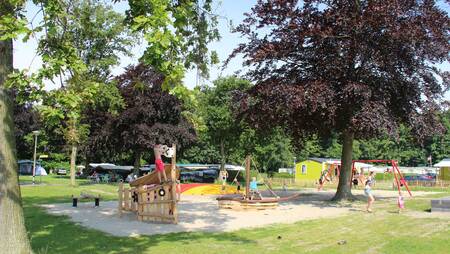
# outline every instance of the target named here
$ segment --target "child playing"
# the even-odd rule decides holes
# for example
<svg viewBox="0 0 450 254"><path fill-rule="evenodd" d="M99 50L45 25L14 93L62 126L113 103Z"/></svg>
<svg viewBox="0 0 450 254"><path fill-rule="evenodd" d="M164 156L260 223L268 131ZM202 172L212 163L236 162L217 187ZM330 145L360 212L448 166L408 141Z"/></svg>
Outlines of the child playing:
<svg viewBox="0 0 450 254"><path fill-rule="evenodd" d="M164 146L160 144L156 144L154 147L155 165L155 166L160 184L161 183L162 183L161 173L162 173L164 178L164 182L167 182L167 178L166 173L164 168L164 164L161 157L167 148L167 146Z"/></svg>
<svg viewBox="0 0 450 254"><path fill-rule="evenodd" d="M262 199L262 197L259 191L258 190L257 184L256 177L252 177L252 182L251 180L249 188L250 190L250 199L253 200L255 195L257 195L259 199Z"/></svg>
<svg viewBox="0 0 450 254"><path fill-rule="evenodd" d="M398 209L399 207L398 213L402 213L401 212L404 208L404 196L403 198L402 193L399 193L398 200Z"/></svg>
<svg viewBox="0 0 450 254"><path fill-rule="evenodd" d="M237 188L236 187L237 192L235 193L239 194L240 192L241 186L240 182L236 179L234 179L234 183L236 184Z"/></svg>
<svg viewBox="0 0 450 254"><path fill-rule="evenodd" d="M228 177L228 172L224 169L225 170L221 170L219 173L219 177L222 182L222 191L225 191L226 185L226 181Z"/></svg>
<svg viewBox="0 0 450 254"><path fill-rule="evenodd" d="M374 182L374 172L372 171L369 176L367 182L366 180L364 192L365 194L368 198L367 209L366 207L367 212L371 213L372 211L372 209L371 208L375 200L373 195L372 194L371 189Z"/></svg>

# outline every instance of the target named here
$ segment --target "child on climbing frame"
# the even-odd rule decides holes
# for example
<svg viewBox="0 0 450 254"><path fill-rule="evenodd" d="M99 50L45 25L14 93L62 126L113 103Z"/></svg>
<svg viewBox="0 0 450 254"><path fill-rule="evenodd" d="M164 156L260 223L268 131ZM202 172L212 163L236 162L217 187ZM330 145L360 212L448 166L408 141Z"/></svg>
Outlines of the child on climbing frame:
<svg viewBox="0 0 450 254"><path fill-rule="evenodd" d="M161 172L164 178L164 182L167 182L167 178L166 173L164 168L164 164L161 157L167 147L160 144L156 144L154 147L155 164L155 168L157 172L159 182L162 183Z"/></svg>
<svg viewBox="0 0 450 254"><path fill-rule="evenodd" d="M252 177L252 180L249 185L251 186L249 186L250 192L250 199L253 200L255 195L257 195L259 199L262 199L262 197L258 189L257 184L256 177Z"/></svg>
<svg viewBox="0 0 450 254"><path fill-rule="evenodd" d="M404 208L404 198L402 194L403 193L399 193L398 200L398 209L399 207L398 213L401 213Z"/></svg>

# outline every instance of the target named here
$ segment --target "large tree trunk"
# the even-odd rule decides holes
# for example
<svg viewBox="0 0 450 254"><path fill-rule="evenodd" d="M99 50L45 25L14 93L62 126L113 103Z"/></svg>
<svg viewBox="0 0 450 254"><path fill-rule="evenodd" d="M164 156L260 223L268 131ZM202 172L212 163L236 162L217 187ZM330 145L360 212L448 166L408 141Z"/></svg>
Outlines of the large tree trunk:
<svg viewBox="0 0 450 254"><path fill-rule="evenodd" d="M346 131L343 134L343 145L341 159L341 167L338 186L337 191L335 195L332 200L334 201L347 200L355 200L351 192L351 188L350 184L352 173L352 152L354 137L354 133Z"/></svg>
<svg viewBox="0 0 450 254"><path fill-rule="evenodd" d="M76 185L75 178L76 162L77 150L77 146L76 144L72 144L71 149L70 166L70 184L71 186L75 186Z"/></svg>
<svg viewBox="0 0 450 254"><path fill-rule="evenodd" d="M141 166L140 164L142 156L142 152L140 151L136 151L134 154L134 165L133 174L137 176L139 176L140 172L140 168Z"/></svg>
<svg viewBox="0 0 450 254"><path fill-rule="evenodd" d="M10 94L5 90L4 85L8 75L13 69L13 41L9 40L0 41L0 246L2 253L31 253L31 247L28 238L25 226L24 221L20 189L18 179L18 170L16 154L14 130L14 124L12 116L12 104ZM3 4L0 7L0 16L8 12Z"/></svg>

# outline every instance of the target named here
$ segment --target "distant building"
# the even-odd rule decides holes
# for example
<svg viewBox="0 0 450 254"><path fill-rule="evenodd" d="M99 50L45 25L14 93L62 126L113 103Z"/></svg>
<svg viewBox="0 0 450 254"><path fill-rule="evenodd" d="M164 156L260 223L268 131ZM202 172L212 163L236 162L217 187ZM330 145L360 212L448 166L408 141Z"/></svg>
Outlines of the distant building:
<svg viewBox="0 0 450 254"><path fill-rule="evenodd" d="M444 159L438 163L433 165L433 167L441 169L439 171L439 179L442 180L450 180L450 158L446 158Z"/></svg>
<svg viewBox="0 0 450 254"><path fill-rule="evenodd" d="M323 170L328 170L331 165L340 165L341 163L340 159L326 158L319 158L313 157L301 162L296 164L295 169L295 178L300 180L304 179L305 180L315 180L319 179ZM355 168L359 170L362 169L366 171L366 172L371 169L373 165L357 162L355 162Z"/></svg>

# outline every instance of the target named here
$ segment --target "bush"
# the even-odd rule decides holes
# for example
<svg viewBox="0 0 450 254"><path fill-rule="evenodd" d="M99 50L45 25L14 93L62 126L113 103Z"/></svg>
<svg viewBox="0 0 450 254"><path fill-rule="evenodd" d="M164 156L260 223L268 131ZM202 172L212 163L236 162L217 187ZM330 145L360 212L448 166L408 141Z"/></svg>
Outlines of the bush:
<svg viewBox="0 0 450 254"><path fill-rule="evenodd" d="M292 174L292 175L288 173L282 173L274 172L273 174L273 178L293 178L296 176Z"/></svg>
<svg viewBox="0 0 450 254"><path fill-rule="evenodd" d="M394 176L393 173L378 173L376 174L375 175L375 180L379 180L377 181L384 180L393 180Z"/></svg>
<svg viewBox="0 0 450 254"><path fill-rule="evenodd" d="M51 170L54 170L58 168L63 168L69 170L70 166L70 162L66 161L65 162L59 161L55 161L51 160L53 161L42 161L41 163L42 167L47 170L48 173L50 169Z"/></svg>

